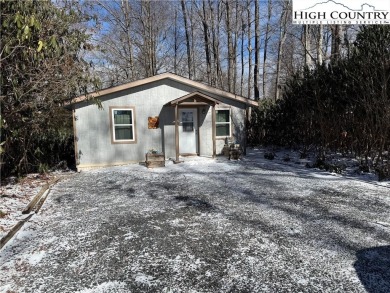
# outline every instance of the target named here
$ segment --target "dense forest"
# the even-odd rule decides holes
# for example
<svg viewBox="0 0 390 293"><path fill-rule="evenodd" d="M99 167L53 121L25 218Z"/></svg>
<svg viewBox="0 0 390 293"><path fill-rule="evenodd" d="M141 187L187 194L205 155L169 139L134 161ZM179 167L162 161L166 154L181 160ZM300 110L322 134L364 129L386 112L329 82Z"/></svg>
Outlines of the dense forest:
<svg viewBox="0 0 390 293"><path fill-rule="evenodd" d="M388 26L336 25L293 25L291 19L292 1L264 0L185 0L169 1L101 0L79 1L70 0L48 1L1 1L1 46L0 50L1 74L1 177L35 171L44 172L64 160L70 165L74 162L72 146L72 122L70 113L62 108L63 101L92 90L112 86L165 72L171 72L259 101L259 108L252 111L248 141L252 144L271 144L301 149L304 153L310 150L318 152L318 162L325 161L329 151L356 156L361 159L362 170L376 169L381 178L389 177L390 121L390 30Z"/></svg>
<svg viewBox="0 0 390 293"><path fill-rule="evenodd" d="M268 100L261 100L259 108L254 111L251 122L252 126L251 141L255 144L265 143L300 148L303 157L310 150L316 150L318 156L317 163L318 167L326 167L326 152L339 152L340 154L359 157L362 171L376 170L380 179L389 178L390 122L390 31L388 27L382 26L367 26L360 29L350 50L348 58L341 58L327 64L318 65L313 68L306 66L290 77L286 85L282 98L273 103Z"/></svg>

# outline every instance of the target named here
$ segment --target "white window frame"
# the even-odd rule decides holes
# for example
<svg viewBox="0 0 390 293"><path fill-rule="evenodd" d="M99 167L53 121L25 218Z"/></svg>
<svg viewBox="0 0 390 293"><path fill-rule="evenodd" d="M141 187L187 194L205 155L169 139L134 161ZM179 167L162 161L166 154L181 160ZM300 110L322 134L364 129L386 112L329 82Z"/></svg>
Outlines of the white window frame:
<svg viewBox="0 0 390 293"><path fill-rule="evenodd" d="M111 133L111 137L112 143L116 144L121 143L135 143L136 141L135 117L135 108L133 107L110 107ZM130 126L132 127L133 139L116 139L115 134L115 126ZM114 111L131 111L132 123L130 124L115 124L114 113Z"/></svg>
<svg viewBox="0 0 390 293"><path fill-rule="evenodd" d="M219 122L215 121L215 133L218 133L217 132L217 125L224 125L228 124L229 126L229 135L219 136L216 134L216 138L221 138L232 137L231 122L231 108L216 108L215 111L216 117L217 115L217 111L229 111L229 116L228 114L229 120L229 122Z"/></svg>

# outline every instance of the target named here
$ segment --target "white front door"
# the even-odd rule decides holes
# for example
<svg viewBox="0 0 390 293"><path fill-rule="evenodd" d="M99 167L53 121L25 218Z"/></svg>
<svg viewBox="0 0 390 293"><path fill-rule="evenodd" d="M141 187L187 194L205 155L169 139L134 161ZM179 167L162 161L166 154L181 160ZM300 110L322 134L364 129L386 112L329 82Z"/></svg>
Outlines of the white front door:
<svg viewBox="0 0 390 293"><path fill-rule="evenodd" d="M179 109L179 117L180 121L179 128L179 154L197 154L198 136L197 113L197 109L190 109L184 108L186 109Z"/></svg>

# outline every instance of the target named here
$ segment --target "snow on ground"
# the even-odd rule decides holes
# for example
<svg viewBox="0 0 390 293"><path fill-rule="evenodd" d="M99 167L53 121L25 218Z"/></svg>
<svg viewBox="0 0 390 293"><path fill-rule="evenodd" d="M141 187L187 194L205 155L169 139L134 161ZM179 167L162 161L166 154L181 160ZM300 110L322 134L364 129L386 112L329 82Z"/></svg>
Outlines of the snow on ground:
<svg viewBox="0 0 390 293"><path fill-rule="evenodd" d="M169 161L166 168L148 169L140 165L132 165L86 171L64 180L54 186L39 214L33 216L16 237L0 251L0 292L390 292L390 187L387 182L379 183L305 168L304 163L264 160L264 150L250 150L248 156L239 161L229 161L225 159L185 158L185 163L174 165Z"/></svg>
<svg viewBox="0 0 390 293"><path fill-rule="evenodd" d="M0 239L7 234L10 229L19 221L25 218L27 215L22 215L22 211L45 184L52 178L51 176L36 174L30 174L16 184L16 178L11 178L10 182L4 182L0 188Z"/></svg>

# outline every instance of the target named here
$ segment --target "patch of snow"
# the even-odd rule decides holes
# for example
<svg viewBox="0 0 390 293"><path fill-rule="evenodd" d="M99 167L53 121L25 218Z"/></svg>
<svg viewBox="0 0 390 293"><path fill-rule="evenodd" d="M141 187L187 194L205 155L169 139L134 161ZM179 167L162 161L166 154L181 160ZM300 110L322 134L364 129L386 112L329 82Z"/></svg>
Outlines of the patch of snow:
<svg viewBox="0 0 390 293"><path fill-rule="evenodd" d="M41 261L42 259L46 254L46 252L44 251L40 251L40 252L32 254L33 255L29 256L28 262L32 265L34 266L35 265Z"/></svg>
<svg viewBox="0 0 390 293"><path fill-rule="evenodd" d="M281 153L272 162L263 158L263 149L253 150L240 161L229 161L225 158L203 158L192 160L186 157L181 164L169 164L164 168L148 169L144 166L130 165L81 172L70 181L63 181L54 187L40 213L34 216L0 253L0 292L97 292L256 292L366 292L354 264L359 261L356 252L372 247L375 251L367 255L375 266L384 254L380 247L388 245L390 230L383 225L389 222L390 193L388 188L362 178L341 176L303 166L293 152L289 152L291 162L283 162ZM372 290L381 289L374 284Z"/></svg>
<svg viewBox="0 0 390 293"><path fill-rule="evenodd" d="M47 175L44 175L35 173L29 174L17 182L16 180L12 180L6 184L0 186L0 239L6 235L18 222L27 216L21 213L23 209L27 206L34 197L41 189L42 187L56 176L62 175L62 172L54 172Z"/></svg>
<svg viewBox="0 0 390 293"><path fill-rule="evenodd" d="M177 227L184 227L186 224L183 219L179 219L178 218L171 220L171 222L170 222L172 226Z"/></svg>
<svg viewBox="0 0 390 293"><path fill-rule="evenodd" d="M134 276L135 282L145 284L149 286L151 285L153 280L154 280L154 277L152 276L141 273L138 273Z"/></svg>
<svg viewBox="0 0 390 293"><path fill-rule="evenodd" d="M130 240L134 238L137 238L138 236L137 234L130 231L130 232L127 233L123 235L125 238L125 240Z"/></svg>
<svg viewBox="0 0 390 293"><path fill-rule="evenodd" d="M0 292L3 293L13 292L12 290L12 286L10 284L6 284L4 285L0 285Z"/></svg>
<svg viewBox="0 0 390 293"><path fill-rule="evenodd" d="M108 281L110 282L105 282L91 288L86 288L75 292L78 293L102 293L109 292L124 293L129 291L126 288L126 283L117 281Z"/></svg>
<svg viewBox="0 0 390 293"><path fill-rule="evenodd" d="M296 282L300 285L306 286L309 282L309 280L303 278L301 279L300 279Z"/></svg>

